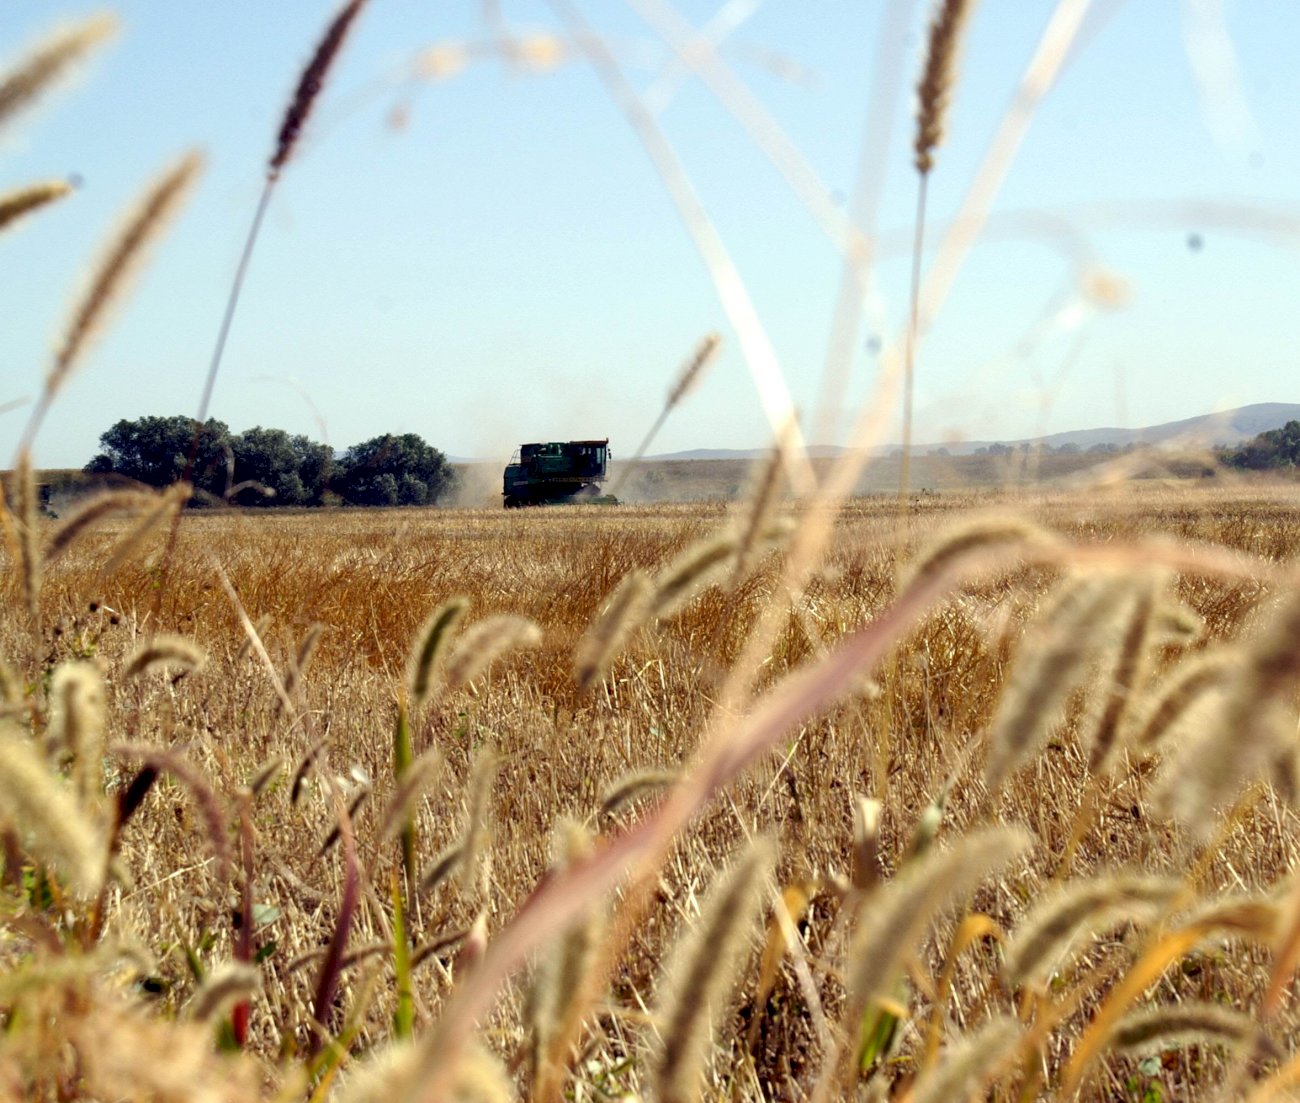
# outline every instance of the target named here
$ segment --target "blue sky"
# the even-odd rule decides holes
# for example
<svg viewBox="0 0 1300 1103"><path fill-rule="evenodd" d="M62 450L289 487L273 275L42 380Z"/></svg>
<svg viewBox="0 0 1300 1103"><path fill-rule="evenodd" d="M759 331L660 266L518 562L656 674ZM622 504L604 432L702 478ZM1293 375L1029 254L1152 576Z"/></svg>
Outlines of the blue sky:
<svg viewBox="0 0 1300 1103"><path fill-rule="evenodd" d="M716 328L727 338L725 355L660 435L653 450L764 445L768 426L714 288L642 147L586 63L573 58L537 74L480 53L443 80L409 80L416 59L432 46L488 40L483 3L371 0L321 99L300 152L280 182L252 265L211 410L236 431L258 424L307 433L341 448L386 431L418 433L451 455L505 458L521 440L611 436L615 454L630 452L653 420L677 368L703 334ZM1252 402L1300 400L1297 328L1300 323L1300 9L1293 0L1096 0L1085 43L1039 111L996 204L994 219L930 331L917 368L917 440L1004 439L1096 425L1144 425ZM0 403L35 394L76 287L123 207L158 169L191 145L205 150L208 171L120 313L53 410L35 447L39 466L82 465L117 418L194 412L226 295L286 99L333 6L316 0L122 0L120 36L70 86L0 133L0 191L40 178L77 176L79 192L0 240ZM744 278L812 434L839 267L838 252L763 155L699 81L685 79L658 115ZM885 2L765 0L727 41L723 56L781 125L839 203L852 192ZM1054 5L1046 0L982 0L969 30L949 125L929 186L930 241L958 206ZM910 159L912 92L929 4L916 2L899 53L903 74L891 142L871 156L883 188L877 318L859 338L849 399L868 396L879 364L872 335L887 341L906 313L909 237L917 187ZM580 0L587 18L610 39L636 88L662 94L668 50L621 0ZM77 4L8 3L0 32L0 58L10 60L54 21L87 13ZM1078 255L1126 289L1120 311L1079 311ZM561 29L543 2L500 0L504 20L520 35ZM1074 254L1032 228L1030 212L1069 222ZM11 456L27 412L0 414L0 455ZM724 0L679 3L697 26L714 17ZM761 59L776 55L795 68L780 74Z"/></svg>

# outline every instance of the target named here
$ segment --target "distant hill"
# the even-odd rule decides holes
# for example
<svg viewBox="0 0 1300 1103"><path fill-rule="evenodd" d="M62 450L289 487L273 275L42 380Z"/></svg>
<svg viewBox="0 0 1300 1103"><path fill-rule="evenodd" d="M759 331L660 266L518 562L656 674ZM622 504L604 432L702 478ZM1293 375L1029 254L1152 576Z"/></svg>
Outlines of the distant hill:
<svg viewBox="0 0 1300 1103"><path fill-rule="evenodd" d="M1189 449L1236 444L1300 418L1300 403L1260 403L1216 413L1134 429L1111 427L1067 431L1034 438L1007 440L978 440L914 445L914 452L922 454L942 446L952 455L968 455L995 444L1017 445L1024 444L1051 446L1073 445L1084 451L1096 446L1176 443ZM690 460L751 460L763 454L763 450L696 449L653 456L646 459L667 461ZM809 452L815 457L832 458L844 450L834 446L813 446ZM897 445L888 445L876 450L882 455L896 450Z"/></svg>

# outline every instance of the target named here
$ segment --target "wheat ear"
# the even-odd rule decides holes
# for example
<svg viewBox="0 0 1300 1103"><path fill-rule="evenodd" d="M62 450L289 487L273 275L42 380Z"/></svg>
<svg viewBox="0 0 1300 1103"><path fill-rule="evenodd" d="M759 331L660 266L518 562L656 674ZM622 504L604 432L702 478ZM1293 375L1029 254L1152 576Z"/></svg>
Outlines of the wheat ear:
<svg viewBox="0 0 1300 1103"><path fill-rule="evenodd" d="M52 773L43 756L29 740L5 732L0 734L0 760L5 764L0 773L0 818L21 834L33 857L54 867L77 895L93 900L98 891L104 867L105 843L101 832L79 805L71 789Z"/></svg>
<svg viewBox="0 0 1300 1103"><path fill-rule="evenodd" d="M675 950L665 978L661 1003L660 1039L654 1061L652 1074L659 1103L689 1103L699 1098L703 1068L710 1046L713 1028L724 1007L744 951L753 932L774 858L773 848L764 840L752 843L719 880L702 908L700 919Z"/></svg>
<svg viewBox="0 0 1300 1103"><path fill-rule="evenodd" d="M42 577L42 564L39 551L37 511L37 491L30 450L24 446L20 452L14 473L13 493L15 498L13 523L15 547L27 610L32 625L36 626L39 616L39 596Z"/></svg>
<svg viewBox="0 0 1300 1103"><path fill-rule="evenodd" d="M14 69L0 77L0 126L33 102L95 47L112 36L118 27L116 18L108 14L99 14L73 26L56 31L27 54Z"/></svg>
<svg viewBox="0 0 1300 1103"><path fill-rule="evenodd" d="M749 576L760 556L769 547L764 535L772 531L776 513L786 482L785 444L778 440L760 469L750 494L748 508L738 532L737 545L729 587L733 591Z"/></svg>
<svg viewBox="0 0 1300 1103"><path fill-rule="evenodd" d="M586 692L604 678L612 662L632 634L644 621L653 588L645 572L635 570L624 576L598 615L592 621L574 651L574 679L580 690Z"/></svg>
<svg viewBox="0 0 1300 1103"><path fill-rule="evenodd" d="M1109 877L1069 883L1038 904L1020 925L1006 948L1003 972L1009 984L1016 987L1038 980L1056 963L1085 932L1096 934L1116 923L1135 917L1148 917L1175 898L1181 886L1177 880L1136 875L1114 875Z"/></svg>
<svg viewBox="0 0 1300 1103"><path fill-rule="evenodd" d="M853 1023L858 1023L864 1010L892 984L903 963L939 911L969 891L995 871L1016 860L1031 847L1031 839L1023 830L1006 827L982 829L957 839L949 850L933 850L909 865L903 874L867 898L861 909L861 919L854 934L848 960L852 963L846 980L849 993L848 1012Z"/></svg>
<svg viewBox="0 0 1300 1103"><path fill-rule="evenodd" d="M49 741L58 756L71 758L73 784L84 808L94 807L103 791L103 737L106 713L103 681L97 668L88 661L62 664L54 673L51 686L53 712Z"/></svg>
<svg viewBox="0 0 1300 1103"><path fill-rule="evenodd" d="M697 543L688 548L654 578L654 590L648 614L655 619L667 618L679 611L698 593L715 582L730 564L735 553L736 537L728 532Z"/></svg>
<svg viewBox="0 0 1300 1103"><path fill-rule="evenodd" d="M948 1050L939 1064L919 1079L910 1098L911 1103L946 1103L984 1094L989 1079L1006 1059L1008 1052L1023 1034L1023 1028L1011 1016L998 1016L983 1025L977 1030L960 1038Z"/></svg>
<svg viewBox="0 0 1300 1103"><path fill-rule="evenodd" d="M491 834L491 795L498 768L498 760L494 748L485 745L475 756L468 785L466 827L457 871L462 892L482 895L490 875L490 865L487 860L487 847Z"/></svg>
<svg viewBox="0 0 1300 1103"><path fill-rule="evenodd" d="M44 560L47 565L61 556L94 525L106 517L118 512L139 511L157 504L158 495L141 491L108 491L89 498L55 529L45 549Z"/></svg>
<svg viewBox="0 0 1300 1103"><path fill-rule="evenodd" d="M965 556L980 549L1003 547L1011 548L1019 546L1051 547L1059 545L1059 538L1038 526L1021 518L1006 516L987 516L956 526L943 533L933 542L921 550L900 572L898 587L899 592L913 586L928 583Z"/></svg>
<svg viewBox="0 0 1300 1103"><path fill-rule="evenodd" d="M1234 1045L1251 1039L1256 1035L1257 1020L1252 1016L1215 1003L1194 1002L1141 1009L1130 1013L1120 1020L1110 1037L1110 1047L1121 1052L1153 1052L1189 1044Z"/></svg>
<svg viewBox="0 0 1300 1103"><path fill-rule="evenodd" d="M989 729L990 750L985 773L990 790L995 792L1010 773L1026 762L1062 718L1067 700L1083 680L1098 651L1112 639L1114 626L1128 605L1130 581L1122 575L1083 575L1068 581L1038 617L1025 637Z"/></svg>
<svg viewBox="0 0 1300 1103"><path fill-rule="evenodd" d="M104 326L114 306L121 298L131 277L137 270L168 220L178 209L202 167L202 157L192 151L159 175L151 184L105 250L63 332L41 394L22 439L22 447L30 447L47 411L73 371L79 358L94 337Z"/></svg>
<svg viewBox="0 0 1300 1103"><path fill-rule="evenodd" d="M528 618L511 614L499 614L484 619L467 628L449 655L446 666L446 679L449 687L456 688L472 682L498 658L509 651L537 647L542 641L542 632L539 626Z"/></svg>
<svg viewBox="0 0 1300 1103"><path fill-rule="evenodd" d="M1099 693L1093 695L1088 713L1082 724L1081 732L1084 742L1089 748L1089 769L1098 777L1108 772L1115 753L1121 746L1120 736L1138 686L1148 677L1154 642L1160 589L1165 581L1161 578L1148 576L1136 584L1118 645L1110 656Z"/></svg>
<svg viewBox="0 0 1300 1103"><path fill-rule="evenodd" d="M260 988L260 978L258 969L252 965L240 962L228 962L213 971L205 978L186 1009L186 1017L192 1021L208 1023L215 1020L235 1004L251 997Z"/></svg>
<svg viewBox="0 0 1300 1103"><path fill-rule="evenodd" d="M441 668L450 640L470 604L467 598L458 596L450 599L434 610L422 625L408 659L406 681L412 709L419 708L429 697L441 673Z"/></svg>
<svg viewBox="0 0 1300 1103"><path fill-rule="evenodd" d="M299 82L287 109L277 136L276 145L268 165L268 176L273 179L277 177L290 160L308 118L349 30L367 0L350 0L340 10L331 22L317 45L312 57L300 76Z"/></svg>
<svg viewBox="0 0 1300 1103"><path fill-rule="evenodd" d="M973 0L938 0L933 11L929 27L926 55L921 78L917 88L918 103L916 131L914 141L914 165L919 175L926 176L932 170L934 152L943 140L946 120L956 73L957 55L965 26L974 7Z"/></svg>
<svg viewBox="0 0 1300 1103"><path fill-rule="evenodd" d="M564 1056L560 1049L571 1036L583 1009L579 1005L595 962L603 928L603 910L594 902L587 913L565 931L555 950L540 963L529 997L528 1020L531 1026L534 1097L542 1099L554 1098L552 1083ZM593 847L590 834L580 824L565 822L559 826L553 869L559 871L590 855Z"/></svg>
<svg viewBox="0 0 1300 1103"><path fill-rule="evenodd" d="M600 811L602 815L612 815L631 802L648 795L661 792L681 780L681 775L676 772L660 770L642 770L624 776L607 788L601 796Z"/></svg>
<svg viewBox="0 0 1300 1103"><path fill-rule="evenodd" d="M206 661L206 655L202 648L190 639L176 635L162 634L145 641L134 649L125 662L122 675L124 679L138 678L152 670L161 668L178 670L183 673L193 672L202 668Z"/></svg>
<svg viewBox="0 0 1300 1103"><path fill-rule="evenodd" d="M10 226L29 213L69 195L74 189L64 181L50 181L27 186L19 189L0 194L0 232Z"/></svg>

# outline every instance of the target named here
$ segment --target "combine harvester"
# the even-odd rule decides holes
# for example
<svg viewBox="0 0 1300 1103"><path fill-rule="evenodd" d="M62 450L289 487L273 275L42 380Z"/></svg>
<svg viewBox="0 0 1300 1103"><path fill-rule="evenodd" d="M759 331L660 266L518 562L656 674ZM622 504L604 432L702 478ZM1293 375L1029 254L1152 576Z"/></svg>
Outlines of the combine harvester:
<svg viewBox="0 0 1300 1103"><path fill-rule="evenodd" d="M547 504L618 504L614 496L601 494L601 484L607 477L608 439L522 444L504 470L503 498L505 508Z"/></svg>

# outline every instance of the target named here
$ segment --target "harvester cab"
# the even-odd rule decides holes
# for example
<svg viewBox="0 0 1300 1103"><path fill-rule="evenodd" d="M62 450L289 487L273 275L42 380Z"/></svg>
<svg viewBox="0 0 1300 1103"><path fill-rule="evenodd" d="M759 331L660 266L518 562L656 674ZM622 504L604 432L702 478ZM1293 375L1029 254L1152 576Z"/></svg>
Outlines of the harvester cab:
<svg viewBox="0 0 1300 1103"><path fill-rule="evenodd" d="M615 499L600 494L600 485L606 477L609 454L608 439L524 444L516 451L504 472L503 495L505 508L548 503L577 502L612 504Z"/></svg>

